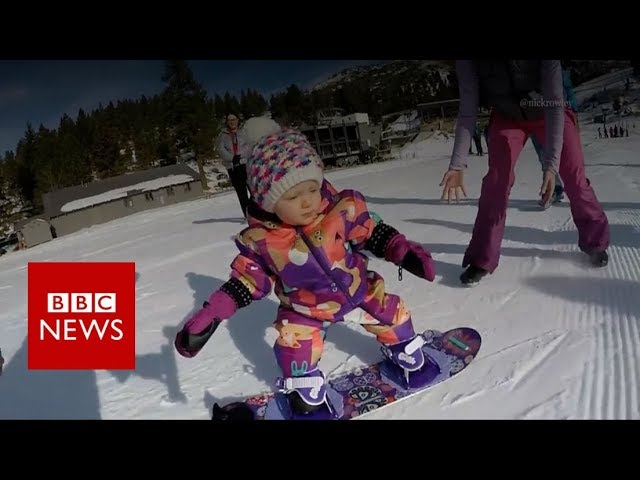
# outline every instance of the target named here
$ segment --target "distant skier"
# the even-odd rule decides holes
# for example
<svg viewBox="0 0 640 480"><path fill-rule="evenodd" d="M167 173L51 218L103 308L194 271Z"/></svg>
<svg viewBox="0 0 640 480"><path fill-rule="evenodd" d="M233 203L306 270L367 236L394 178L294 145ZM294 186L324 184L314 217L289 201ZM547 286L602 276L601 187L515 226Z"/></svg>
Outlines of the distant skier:
<svg viewBox="0 0 640 480"><path fill-rule="evenodd" d="M477 154L478 156L482 156L484 155L483 150L481 138L482 138L482 131L479 125L480 124L476 124L473 137L473 140L476 146Z"/></svg>
<svg viewBox="0 0 640 480"><path fill-rule="evenodd" d="M544 203L548 202L554 192L556 175L560 172L570 201L572 217L578 231L578 247L589 256L593 266L604 266L608 264L609 223L590 182L586 177L580 140L573 113L562 105L564 95L560 60L458 60L456 66L460 99L454 148L449 166L440 184L443 188L442 199L450 201L454 195L459 196L458 190L464 191L463 173L466 166L466 147L473 133L479 107L492 108L489 148L489 170L483 179L477 214L471 240L463 258L463 265L466 269L460 277L462 284L475 284L498 267L509 196L514 180L514 169L527 137L533 135L544 138L543 175L540 191ZM543 108L526 100L540 97L545 101Z"/></svg>
<svg viewBox="0 0 640 480"><path fill-rule="evenodd" d="M289 400L291 408L299 414L309 414L316 418L325 418L327 414L326 378L319 366L325 334L332 324L343 321L355 321L374 335L391 362L412 386L424 385L433 369L421 349L424 339L415 333L410 311L400 297L386 292L383 277L369 269L365 250L428 281L434 281L434 264L429 252L380 220L369 210L362 194L353 190L336 191L324 177L322 161L305 136L298 131L286 129L260 139L246 163L252 199L248 209L249 226L236 235L236 244L240 252L232 261L230 279L208 298L208 304L192 316L176 336L175 347L184 357L193 357L202 349L214 328L214 322L232 318L237 310L269 295L273 287L280 300L275 326L279 334L274 346L275 358L284 376L275 382Z"/></svg>

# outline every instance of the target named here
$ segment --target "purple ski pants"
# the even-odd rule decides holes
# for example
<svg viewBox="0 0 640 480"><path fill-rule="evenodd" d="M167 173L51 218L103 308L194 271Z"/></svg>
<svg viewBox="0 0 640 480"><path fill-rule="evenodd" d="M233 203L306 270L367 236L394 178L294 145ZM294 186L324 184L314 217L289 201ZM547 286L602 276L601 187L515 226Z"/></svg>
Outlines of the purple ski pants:
<svg viewBox="0 0 640 480"><path fill-rule="evenodd" d="M488 147L489 169L482 182L478 211L471 239L463 260L463 267L471 265L493 272L499 264L500 250L505 228L506 212L510 191L515 179L514 167L528 137L533 134L545 145L544 120L528 121L517 121L505 118L493 113L490 122ZM578 231L578 247L585 253L603 251L609 247L609 227L608 220L585 173L584 160L578 131L571 114L565 111L564 134L559 171L570 205L572 217Z"/></svg>

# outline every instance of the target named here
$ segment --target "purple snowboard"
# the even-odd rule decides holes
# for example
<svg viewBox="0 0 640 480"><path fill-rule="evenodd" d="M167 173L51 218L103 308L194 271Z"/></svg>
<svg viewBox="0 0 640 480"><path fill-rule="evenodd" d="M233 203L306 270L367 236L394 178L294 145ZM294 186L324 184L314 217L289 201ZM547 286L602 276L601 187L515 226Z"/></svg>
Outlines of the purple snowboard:
<svg viewBox="0 0 640 480"><path fill-rule="evenodd" d="M327 395L332 408L321 409L309 415L293 415L283 394L271 392L250 396L242 402L236 402L225 407L214 406L213 419L224 419L225 411L232 412L233 420L241 419L250 420L349 420L393 403L396 401L423 391L459 373L469 365L478 353L481 345L481 335L474 329L461 327L443 333L432 330L428 330L423 333L426 343L422 348L432 367L425 373L426 382L422 387L406 390L403 376L394 365L389 363L386 359L370 366L362 367L328 379Z"/></svg>

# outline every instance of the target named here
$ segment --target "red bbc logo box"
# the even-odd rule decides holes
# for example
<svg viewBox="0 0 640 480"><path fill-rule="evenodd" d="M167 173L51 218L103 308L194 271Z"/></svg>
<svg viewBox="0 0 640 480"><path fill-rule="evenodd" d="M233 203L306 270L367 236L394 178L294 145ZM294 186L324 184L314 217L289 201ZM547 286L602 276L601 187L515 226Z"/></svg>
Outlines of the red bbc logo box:
<svg viewBox="0 0 640 480"><path fill-rule="evenodd" d="M87 369L135 369L135 262L29 262L28 267L28 369L38 370Z"/></svg>

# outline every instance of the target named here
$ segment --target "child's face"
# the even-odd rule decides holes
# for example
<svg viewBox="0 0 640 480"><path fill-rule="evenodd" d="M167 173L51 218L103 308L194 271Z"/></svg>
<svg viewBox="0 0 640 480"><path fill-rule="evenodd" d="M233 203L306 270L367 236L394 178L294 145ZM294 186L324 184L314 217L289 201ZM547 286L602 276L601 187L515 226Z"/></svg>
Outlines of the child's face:
<svg viewBox="0 0 640 480"><path fill-rule="evenodd" d="M275 214L284 222L290 225L299 226L304 226L310 224L317 218L319 209L321 204L321 195L319 185L313 180L308 180L293 187L286 192L275 205L274 210Z"/></svg>

